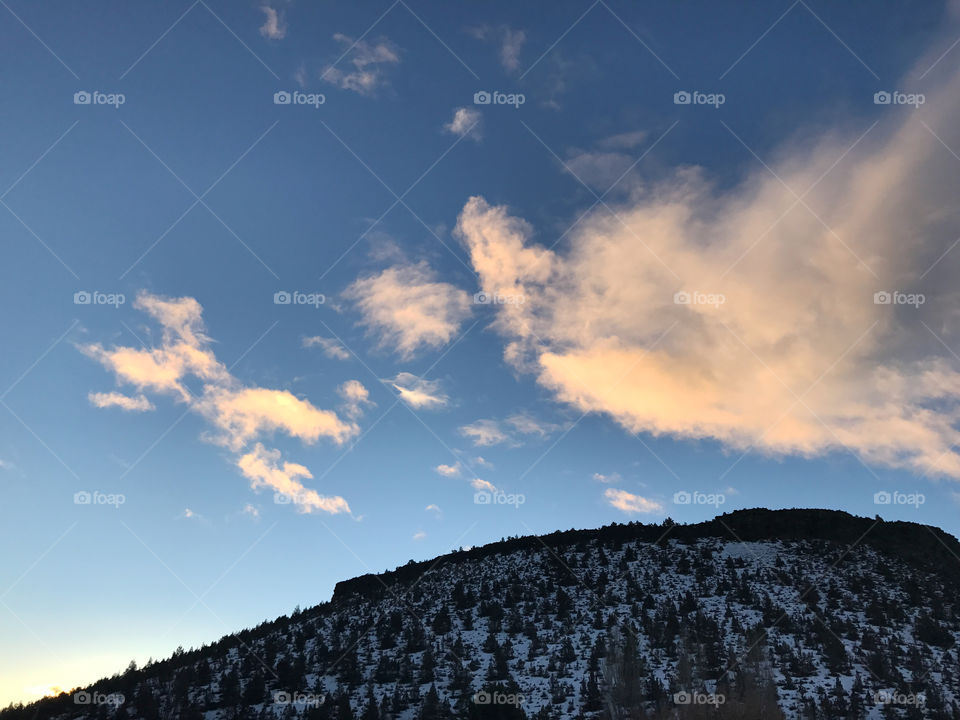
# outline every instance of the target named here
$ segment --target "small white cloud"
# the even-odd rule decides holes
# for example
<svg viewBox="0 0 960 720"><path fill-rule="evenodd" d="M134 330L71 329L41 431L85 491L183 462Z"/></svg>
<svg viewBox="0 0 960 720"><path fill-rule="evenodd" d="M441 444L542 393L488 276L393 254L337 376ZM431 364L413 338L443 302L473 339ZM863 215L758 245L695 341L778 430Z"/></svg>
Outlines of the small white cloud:
<svg viewBox="0 0 960 720"><path fill-rule="evenodd" d="M362 323L377 339L380 347L392 347L406 359L422 348L439 348L451 342L463 321L471 314L472 302L467 293L451 284L437 281L433 271L424 261L416 264L391 267L378 274L356 280L344 293L344 297L353 302L362 315Z"/></svg>
<svg viewBox="0 0 960 720"><path fill-rule="evenodd" d="M610 150L630 149L638 146L647 138L648 132L641 130L636 130L617 134L604 138L597 143L602 148Z"/></svg>
<svg viewBox="0 0 960 720"><path fill-rule="evenodd" d="M452 120L443 126L445 131L460 137L468 136L477 141L481 139L480 127L481 115L479 111L473 108L461 107L455 110Z"/></svg>
<svg viewBox="0 0 960 720"><path fill-rule="evenodd" d="M609 488L603 493L610 505L628 514L639 513L657 513L663 511L663 506L656 502L620 489Z"/></svg>
<svg viewBox="0 0 960 720"><path fill-rule="evenodd" d="M333 36L336 41L348 48L349 60L345 61L353 66L352 70L344 71L332 65L326 67L320 75L321 79L331 83L343 89L353 91L359 94L369 96L386 83L385 68L400 63L399 52L387 39L382 39L373 44L360 40L356 40L339 33Z"/></svg>
<svg viewBox="0 0 960 720"><path fill-rule="evenodd" d="M189 508L185 508L179 517L186 519L195 519L200 520L204 519L203 516L193 511Z"/></svg>
<svg viewBox="0 0 960 720"><path fill-rule="evenodd" d="M348 360L351 356L348 350L337 340L333 338L327 338L318 336L312 337L305 337L302 342L304 347L313 347L317 346L321 348L324 354L333 359L344 360Z"/></svg>
<svg viewBox="0 0 960 720"><path fill-rule="evenodd" d="M283 12L264 4L260 9L265 14L265 21L259 30L262 36L270 40L279 40L286 37L287 27Z"/></svg>
<svg viewBox="0 0 960 720"><path fill-rule="evenodd" d="M564 427L557 424L541 421L526 413L518 413L510 416L502 422L492 419L481 419L459 428L460 433L472 441L475 446L488 446L504 444L514 447L523 444L517 439L517 435L544 437Z"/></svg>
<svg viewBox="0 0 960 720"><path fill-rule="evenodd" d="M423 539L427 537L427 533L421 530L416 532L413 536L412 540L418 541Z"/></svg>
<svg viewBox="0 0 960 720"><path fill-rule="evenodd" d="M547 422L538 419L526 413L517 413L507 418L505 423L511 426L516 432L526 435L535 435L540 437L544 437L563 428L561 425Z"/></svg>
<svg viewBox="0 0 960 720"><path fill-rule="evenodd" d="M621 480L621 476L615 472L608 475L600 473L593 473L592 477L595 481L607 484L619 482Z"/></svg>
<svg viewBox="0 0 960 720"><path fill-rule="evenodd" d="M440 390L440 381L431 381L420 378L410 373L401 372L395 378L383 380L396 390L402 400L412 407L418 409L437 409L445 407L449 404L449 397Z"/></svg>
<svg viewBox="0 0 960 720"><path fill-rule="evenodd" d="M475 38L482 41L490 41L498 44L498 57L503 68L508 72L514 72L519 68L520 54L526 40L526 32L506 25L496 27L484 24L466 28L467 32Z"/></svg>
<svg viewBox="0 0 960 720"><path fill-rule="evenodd" d="M249 503L244 506L243 510L243 514L248 515L255 520L259 520L260 516L260 512L258 508Z"/></svg>
<svg viewBox="0 0 960 720"><path fill-rule="evenodd" d="M433 512L439 517L442 513L441 509L438 505L434 504L430 504L425 507L425 511Z"/></svg>
<svg viewBox="0 0 960 720"><path fill-rule="evenodd" d="M95 393L91 392L88 395L89 402L98 408L117 407L127 411L140 412L150 411L156 408L145 396L141 394L131 397L118 392L104 393Z"/></svg>
<svg viewBox="0 0 960 720"><path fill-rule="evenodd" d="M519 63L520 53L526 40L526 35L523 30L513 29L508 26L504 26L501 30L500 61L503 68L509 72L516 71L519 67Z"/></svg>
<svg viewBox="0 0 960 720"><path fill-rule="evenodd" d="M457 477L460 473L460 466L458 462L456 465L439 464L434 470L439 474L446 477Z"/></svg>
<svg viewBox="0 0 960 720"><path fill-rule="evenodd" d="M493 469L494 467L493 463L490 462L481 456L477 456L472 461L474 465L481 467L485 467L489 469Z"/></svg>
<svg viewBox="0 0 960 720"><path fill-rule="evenodd" d="M489 446L507 443L510 439L509 435L502 430L498 422L491 419L481 419L459 428L459 432L465 437L471 440L474 446Z"/></svg>
<svg viewBox="0 0 960 720"><path fill-rule="evenodd" d="M353 419L358 419L362 414L367 406L375 406L375 403L369 399L369 392L362 383L356 380L349 380L338 386L338 392L344 400L343 410L345 415Z"/></svg>
<svg viewBox="0 0 960 720"><path fill-rule="evenodd" d="M485 480L478 478L474 478L471 482L472 487L476 490L481 491L486 491L492 493L498 492L496 486L489 482Z"/></svg>

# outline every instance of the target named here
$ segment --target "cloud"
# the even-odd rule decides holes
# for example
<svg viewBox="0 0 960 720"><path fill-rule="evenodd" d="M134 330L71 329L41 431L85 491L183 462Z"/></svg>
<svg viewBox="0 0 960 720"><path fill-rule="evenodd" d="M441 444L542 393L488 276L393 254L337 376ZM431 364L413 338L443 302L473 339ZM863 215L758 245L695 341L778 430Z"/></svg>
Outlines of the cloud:
<svg viewBox="0 0 960 720"><path fill-rule="evenodd" d="M522 30L517 30L506 26L501 29L500 61L503 68L509 72L516 71L519 67L519 56L526 39L526 33Z"/></svg>
<svg viewBox="0 0 960 720"><path fill-rule="evenodd" d="M663 511L663 506L656 502L620 489L609 488L603 493L610 505L626 513L657 513Z"/></svg>
<svg viewBox="0 0 960 720"><path fill-rule="evenodd" d="M631 149L637 147L647 138L648 134L645 130L637 130L635 131L628 131L609 136L602 139L597 143L599 147L608 150Z"/></svg>
<svg viewBox="0 0 960 720"><path fill-rule="evenodd" d="M418 530L412 537L413 540L418 541L423 539L427 537L427 533L421 530Z"/></svg>
<svg viewBox="0 0 960 720"><path fill-rule="evenodd" d="M481 491L485 491L493 493L497 492L496 486L489 482L480 478L476 478L471 481L471 486L476 490Z"/></svg>
<svg viewBox="0 0 960 720"><path fill-rule="evenodd" d="M519 57L526 40L526 35L525 31L504 25L495 28L485 24L468 28L468 33L479 40L496 42L498 46L498 58L503 68L508 72L515 72L519 67Z"/></svg>
<svg viewBox="0 0 960 720"><path fill-rule="evenodd" d="M434 504L430 504L425 507L425 511L434 512L438 517L442 514L442 510L438 505Z"/></svg>
<svg viewBox="0 0 960 720"><path fill-rule="evenodd" d="M356 380L348 380L339 386L338 392L344 400L344 412L348 417L356 419L360 417L368 406L375 406L375 403L369 399L369 392L362 383Z"/></svg>
<svg viewBox="0 0 960 720"><path fill-rule="evenodd" d="M611 483L615 483L619 482L623 478L617 473L613 473L608 475L599 473L593 473L592 478L595 481L607 484Z"/></svg>
<svg viewBox="0 0 960 720"><path fill-rule="evenodd" d="M256 443L254 450L240 457L237 464L242 473L250 480L252 488L267 487L289 498L301 512L309 513L315 509L332 514L351 512L345 499L339 496L331 497L322 496L314 490L305 488L299 478L313 478L309 470L302 465L281 460L280 450L268 450L260 443Z"/></svg>
<svg viewBox="0 0 960 720"><path fill-rule="evenodd" d="M452 465L439 464L435 469L437 473L445 477L455 477L459 475L461 470L459 463Z"/></svg>
<svg viewBox="0 0 960 720"><path fill-rule="evenodd" d="M242 511L243 514L248 515L255 520L260 520L260 512L258 508L249 503L246 503Z"/></svg>
<svg viewBox="0 0 960 720"><path fill-rule="evenodd" d="M380 347L392 347L403 357L408 358L422 348L439 348L451 341L462 323L471 313L471 300L467 293L450 284L436 281L433 271L422 261L417 264L396 266L369 277L358 279L345 291L344 296L355 303L362 315L362 323L371 334L377 335Z"/></svg>
<svg viewBox="0 0 960 720"><path fill-rule="evenodd" d="M563 428L561 425L540 420L526 413L517 413L506 418L505 423L510 426L517 432L524 435L535 435L540 437L544 437Z"/></svg>
<svg viewBox="0 0 960 720"><path fill-rule="evenodd" d="M765 159L777 178L761 166L734 185L714 186L698 168L682 168L613 210L589 213L566 238L568 249L555 251L531 243L531 226L479 197L468 200L455 232L465 244L484 293L525 296L525 304L499 305L494 327L505 337L505 357L521 371L529 372L560 401L581 411L606 414L630 432L694 439L710 438L734 450L809 457L846 449L866 463L960 478L957 426L960 422L960 371L945 346L960 347L957 277L960 252L948 252L960 233L953 189L960 185L960 164L929 131L934 130L949 147L960 148L960 75L928 97L922 113L892 111L861 141L862 129L793 142ZM923 306L875 304L875 292L924 293Z"/></svg>
<svg viewBox="0 0 960 720"><path fill-rule="evenodd" d="M214 355L202 319L202 308L196 300L188 297L171 299L140 292L133 306L152 316L162 326L162 340L158 347L140 349L120 346L108 349L99 344L83 345L80 350L114 372L118 381L132 385L141 390L170 395L207 420L214 430L208 439L237 453L237 466L255 488L263 485L299 491L291 495L301 511L350 512L343 498L323 498L314 491L304 489L296 478L313 476L301 465L279 462L279 451L268 451L257 441L255 452L247 452L247 443L280 431L309 445L324 437L340 446L360 432L355 422L341 419L335 412L315 407L309 400L298 398L288 391L244 386ZM189 391L184 381L193 377L200 385L199 395Z"/></svg>
<svg viewBox="0 0 960 720"><path fill-rule="evenodd" d="M155 406L143 395L139 395L132 397L117 392L105 393L97 393L92 392L88 394L89 401L98 408L117 407L127 411L144 412L154 410Z"/></svg>
<svg viewBox="0 0 960 720"><path fill-rule="evenodd" d="M272 40L279 40L286 37L287 27L283 12L266 5L262 5L260 9L265 15L265 22L259 29L260 34L265 38Z"/></svg>
<svg viewBox="0 0 960 720"><path fill-rule="evenodd" d="M478 456L473 459L473 464L482 467L493 469L494 465L481 456Z"/></svg>
<svg viewBox="0 0 960 720"><path fill-rule="evenodd" d="M310 445L323 436L341 444L357 434L358 428L355 424L342 421L334 411L318 409L307 400L299 399L288 391L262 388L243 388L236 390L208 390L206 396L197 403L204 408L208 416L223 432L218 441L234 450L238 450L252 439L263 434L279 430Z"/></svg>
<svg viewBox="0 0 960 720"><path fill-rule="evenodd" d="M310 347L318 346L323 350L324 354L333 359L344 360L350 359L351 355L349 351L337 340L333 338L325 338L318 335L313 337L305 337L303 340L303 347Z"/></svg>
<svg viewBox="0 0 960 720"><path fill-rule="evenodd" d="M406 372L400 372L395 378L384 380L399 393L399 398L412 407L418 409L439 409L445 407L449 404L449 397L441 391L439 381L426 380Z"/></svg>
<svg viewBox="0 0 960 720"><path fill-rule="evenodd" d="M625 190L628 186L624 179L628 174L635 162L633 157L623 152L573 150L568 156L565 162L565 169L578 180L601 193L605 193L615 186L620 187L621 181Z"/></svg>
<svg viewBox="0 0 960 720"><path fill-rule="evenodd" d="M180 518L185 519L194 519L198 521L205 521L206 519L204 516L191 510L190 508L185 508L183 512L179 516Z"/></svg>
<svg viewBox="0 0 960 720"><path fill-rule="evenodd" d="M522 444L517 436L522 435L544 437L562 428L562 426L539 420L525 413L518 413L508 417L503 422L493 419L481 419L459 428L460 434L472 441L475 447L505 444L515 447ZM482 458L477 458L482 462Z"/></svg>
<svg viewBox="0 0 960 720"><path fill-rule="evenodd" d="M475 109L466 107L456 108L452 120L448 123L444 125L444 130L460 137L468 136L477 141L481 139L480 127L481 115L479 111Z"/></svg>
<svg viewBox="0 0 960 720"><path fill-rule="evenodd" d="M488 419L481 419L459 428L459 432L465 437L471 440L474 446L490 446L510 442L511 438L500 426L496 420Z"/></svg>
<svg viewBox="0 0 960 720"><path fill-rule="evenodd" d="M343 89L353 91L368 96L375 94L376 90L385 84L385 68L400 63L399 51L388 40L381 39L372 45L363 40L356 40L339 33L333 36L334 40L346 47L346 53L349 57L348 63L353 66L352 70L344 71L332 65L327 66L320 75L321 79L331 83Z"/></svg>

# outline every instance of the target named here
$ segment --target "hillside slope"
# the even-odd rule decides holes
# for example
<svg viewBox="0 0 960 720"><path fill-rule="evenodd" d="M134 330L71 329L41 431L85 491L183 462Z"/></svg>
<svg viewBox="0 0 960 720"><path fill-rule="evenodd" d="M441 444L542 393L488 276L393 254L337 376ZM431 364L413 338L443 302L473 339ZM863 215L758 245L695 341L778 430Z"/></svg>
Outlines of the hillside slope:
<svg viewBox="0 0 960 720"><path fill-rule="evenodd" d="M0 720L63 718L206 718L403 718L701 718L960 718L960 665L956 643L960 636L960 542L938 529L909 523L889 523L826 510L745 510L697 524L624 525L511 539L339 583L330 602L227 637L215 643L99 682L81 691L0 712Z"/></svg>

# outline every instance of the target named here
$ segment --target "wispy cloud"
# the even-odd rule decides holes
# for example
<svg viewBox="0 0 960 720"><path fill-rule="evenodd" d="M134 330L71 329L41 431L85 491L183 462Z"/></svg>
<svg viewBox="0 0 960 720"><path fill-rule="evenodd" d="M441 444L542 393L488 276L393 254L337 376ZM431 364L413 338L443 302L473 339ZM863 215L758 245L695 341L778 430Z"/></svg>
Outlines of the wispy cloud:
<svg viewBox="0 0 960 720"><path fill-rule="evenodd" d="M493 419L481 419L459 428L460 434L469 439L478 447L505 444L512 446L517 446L521 444L520 436L531 436L544 437L558 430L563 429L561 425L540 420L526 413L516 413L501 421Z"/></svg>
<svg viewBox="0 0 960 720"><path fill-rule="evenodd" d="M321 336L303 337L303 347L320 347L324 354L333 359L344 360L348 360L351 356L349 351L335 338L326 338Z"/></svg>
<svg viewBox="0 0 960 720"><path fill-rule="evenodd" d="M318 510L333 514L350 512L349 504L341 497L323 497L314 490L305 488L300 479L311 479L313 476L305 466L281 460L280 450L268 450L260 443L256 443L253 450L238 459L237 464L241 471L250 481L253 488L266 487L291 499L303 513Z"/></svg>
<svg viewBox="0 0 960 720"><path fill-rule="evenodd" d="M279 462L280 452L265 449L258 441L253 452L247 452L247 444L266 434L281 432L310 444L323 437L341 445L360 431L355 423L342 420L334 411L321 409L287 391L245 386L216 358L202 320L202 308L196 300L188 297L170 299L141 292L134 305L154 318L162 326L162 341L158 347L148 348L116 347L108 349L97 343L81 347L82 351L114 372L119 382L130 384L140 390L168 394L208 420L214 430L207 438L239 454L237 466L254 488L265 485L290 495L301 511L324 510L330 512L349 512L344 498L325 498L305 488L298 479L312 477L307 469L300 465ZM200 382L200 394L194 395L184 382L189 376Z"/></svg>
<svg viewBox="0 0 960 720"><path fill-rule="evenodd" d="M527 38L524 30L512 28L508 25L502 25L498 27L492 27L488 25L479 25L468 28L468 32L479 40L488 41L495 43L498 51L498 58L503 69L509 72L514 72L520 68L520 55Z"/></svg>
<svg viewBox="0 0 960 720"><path fill-rule="evenodd" d="M91 392L88 395L89 402L98 408L117 407L127 411L144 412L155 409L155 407L144 395L128 396L118 392L102 393L97 393Z"/></svg>
<svg viewBox="0 0 960 720"><path fill-rule="evenodd" d="M344 414L353 419L359 418L365 411L368 406L375 406L375 404L369 397L369 392L363 384L356 380L349 380L338 386L338 392L344 401L343 408Z"/></svg>
<svg viewBox="0 0 960 720"><path fill-rule="evenodd" d="M451 284L437 281L433 272L424 262L416 264L391 267L374 276L357 279L343 294L356 305L362 316L362 323L377 340L380 346L393 348L406 359L422 348L439 348L452 340L461 324L471 313L471 301L467 293Z"/></svg>
<svg viewBox="0 0 960 720"><path fill-rule="evenodd" d="M385 380L399 395L401 400L414 408L421 409L440 409L446 407L450 402L449 398L441 389L440 381L425 380L407 372L402 372L393 378Z"/></svg>
<svg viewBox="0 0 960 720"><path fill-rule="evenodd" d="M598 482L609 484L620 482L622 478L618 473L615 472L610 474L594 473L593 472L592 479Z"/></svg>
<svg viewBox="0 0 960 720"><path fill-rule="evenodd" d="M287 26L283 11L274 8L268 5L264 5L260 8L266 17L264 23L259 29L260 34L265 38L272 40L279 40L286 37L287 30Z"/></svg>
<svg viewBox="0 0 960 720"><path fill-rule="evenodd" d="M475 490L493 493L497 492L497 487L485 479L476 478L471 481L471 485Z"/></svg>
<svg viewBox="0 0 960 720"><path fill-rule="evenodd" d="M383 38L372 44L362 40L355 40L343 34L338 33L333 36L335 40L346 48L346 56L341 62L351 65L353 69L344 71L335 65L328 65L321 73L320 78L343 89L369 96L375 94L376 90L386 83L385 69L400 62L399 50L388 40Z"/></svg>
<svg viewBox="0 0 960 720"><path fill-rule="evenodd" d="M496 420L488 419L481 419L472 423L459 427L460 434L472 441L473 445L479 447L496 445L506 443L511 441L511 437L504 431Z"/></svg>
<svg viewBox="0 0 960 720"><path fill-rule="evenodd" d="M658 513L663 511L663 507L661 504L643 497L620 489L609 488L603 493L610 505L628 514L643 513Z"/></svg>
<svg viewBox="0 0 960 720"><path fill-rule="evenodd" d="M455 109L453 118L450 122L444 125L444 130L460 137L468 136L472 139L478 141L481 139L480 125L481 119L481 115L479 111L473 108L465 107Z"/></svg>

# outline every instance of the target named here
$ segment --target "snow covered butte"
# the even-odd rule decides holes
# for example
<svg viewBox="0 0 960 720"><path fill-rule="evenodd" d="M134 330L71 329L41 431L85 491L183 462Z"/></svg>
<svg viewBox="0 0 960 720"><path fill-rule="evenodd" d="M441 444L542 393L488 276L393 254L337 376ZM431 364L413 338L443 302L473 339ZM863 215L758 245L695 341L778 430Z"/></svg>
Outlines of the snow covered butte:
<svg viewBox="0 0 960 720"><path fill-rule="evenodd" d="M861 518L832 510L736 511L699 524L626 524L511 539L339 583L331 601L118 675L79 691L0 713L0 720L99 718L217 720L280 718L398 720L449 718L735 718L763 720L782 718L960 718L960 542L938 529L917 524Z"/></svg>
<svg viewBox="0 0 960 720"><path fill-rule="evenodd" d="M758 508L733 511L701 523L681 525L668 521L662 524L616 523L596 529L558 531L542 536L523 536L451 553L426 561L409 563L394 570L378 574L367 574L336 583L332 600L335 604L355 595L371 599L383 597L389 587L412 584L427 570L462 562L474 562L492 556L520 550L538 551L545 548L554 549L586 541L621 543L627 542L662 543L668 539L691 542L707 538L748 541L781 540L821 540L848 546L860 542L909 560L922 567L956 575L960 580L960 541L937 527L902 521L891 522L855 516L842 511L821 509L795 509L773 510Z"/></svg>

